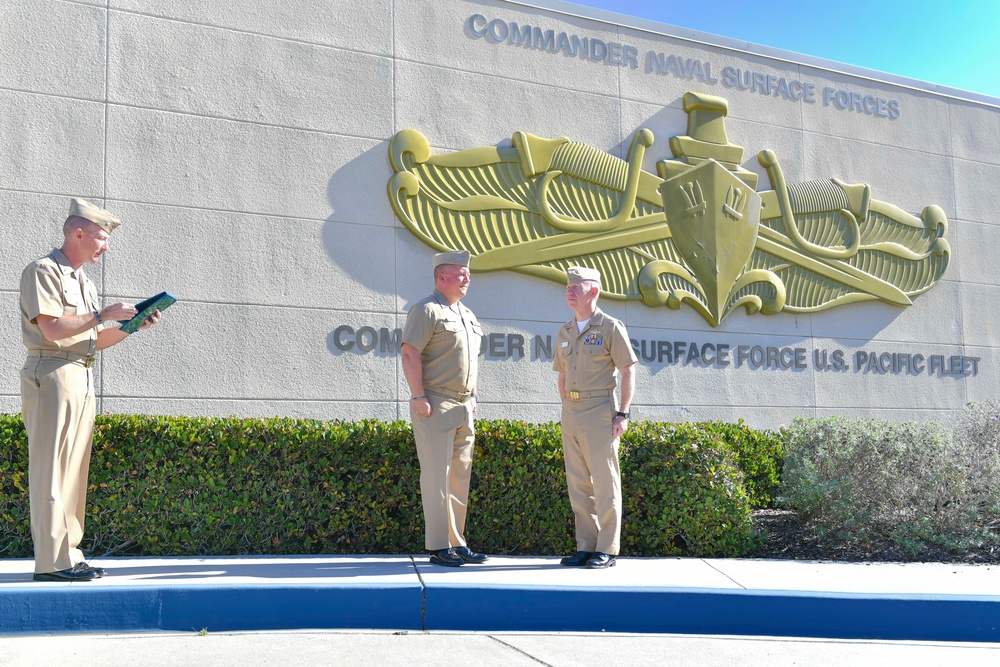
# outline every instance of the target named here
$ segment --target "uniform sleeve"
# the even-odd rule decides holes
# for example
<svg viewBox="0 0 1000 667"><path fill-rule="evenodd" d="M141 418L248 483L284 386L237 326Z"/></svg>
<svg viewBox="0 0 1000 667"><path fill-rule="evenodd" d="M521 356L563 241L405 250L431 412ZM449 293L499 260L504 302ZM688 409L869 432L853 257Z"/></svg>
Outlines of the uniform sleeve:
<svg viewBox="0 0 1000 667"><path fill-rule="evenodd" d="M435 323L425 304L419 304L411 308L408 313L402 336L402 342L410 345L422 352L430 340L434 329Z"/></svg>
<svg viewBox="0 0 1000 667"><path fill-rule="evenodd" d="M21 276L20 295L22 308L28 320L34 324L38 315L46 315L54 317L61 317L65 312L62 296L61 283L57 267L35 263L27 267Z"/></svg>
<svg viewBox="0 0 1000 667"><path fill-rule="evenodd" d="M611 353L613 363L616 368L623 368L637 362L637 358L633 349L624 325L616 321L614 327L612 336Z"/></svg>
<svg viewBox="0 0 1000 667"><path fill-rule="evenodd" d="M560 348L563 338L563 329L561 326L557 333L555 343L554 342L555 348L553 354L552 370L562 373L565 372L565 360L560 352L561 348Z"/></svg>

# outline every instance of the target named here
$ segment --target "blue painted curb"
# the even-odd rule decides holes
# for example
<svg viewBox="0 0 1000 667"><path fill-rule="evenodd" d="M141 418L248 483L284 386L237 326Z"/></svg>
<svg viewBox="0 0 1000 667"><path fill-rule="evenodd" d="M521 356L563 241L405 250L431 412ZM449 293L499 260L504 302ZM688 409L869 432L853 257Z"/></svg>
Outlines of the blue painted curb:
<svg viewBox="0 0 1000 667"><path fill-rule="evenodd" d="M877 595L748 590L467 585L448 583L426 585L417 582L382 586L340 582L275 585L235 585L103 586L34 584L5 587L0 597L0 634L158 631L243 631L289 629L380 629L462 631L552 631L754 635L863 639L1000 642L1000 598L983 596Z"/></svg>
<svg viewBox="0 0 1000 667"><path fill-rule="evenodd" d="M58 633L65 632L125 632L155 630L196 631L206 628L211 631L223 631L322 628L421 629L422 591L418 585L390 587L291 585L281 586L232 586L110 587L92 588L73 586L57 586L7 588L0 597L0 634Z"/></svg>
<svg viewBox="0 0 1000 667"><path fill-rule="evenodd" d="M675 589L528 588L468 587L445 585L426 589L426 630L629 632L695 634L759 635L859 639L1000 642L1000 598L963 596L878 596L770 591Z"/></svg>

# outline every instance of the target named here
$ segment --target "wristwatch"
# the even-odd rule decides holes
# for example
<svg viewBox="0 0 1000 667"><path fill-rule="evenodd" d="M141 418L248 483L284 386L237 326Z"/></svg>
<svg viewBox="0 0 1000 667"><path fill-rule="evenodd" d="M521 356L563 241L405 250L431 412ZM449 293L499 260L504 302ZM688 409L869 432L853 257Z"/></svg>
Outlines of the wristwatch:
<svg viewBox="0 0 1000 667"><path fill-rule="evenodd" d="M96 320L96 326L99 326L103 324L103 321L99 310L95 310L94 309L93 314Z"/></svg>
<svg viewBox="0 0 1000 667"><path fill-rule="evenodd" d="M630 418L630 412L626 412L618 411L616 414L616 416L622 417L629 421Z"/></svg>

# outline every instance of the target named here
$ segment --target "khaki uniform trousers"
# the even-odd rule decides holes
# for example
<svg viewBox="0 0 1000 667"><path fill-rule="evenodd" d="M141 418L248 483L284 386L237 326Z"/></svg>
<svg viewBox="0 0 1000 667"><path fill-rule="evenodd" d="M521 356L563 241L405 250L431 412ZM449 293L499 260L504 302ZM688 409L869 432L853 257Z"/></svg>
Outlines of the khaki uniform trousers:
<svg viewBox="0 0 1000 667"><path fill-rule="evenodd" d="M433 551L467 545L464 535L474 447L474 433L471 401L464 403L428 393L427 397L432 407L431 417L421 417L411 408L410 414L420 467L420 485L425 524L425 548Z"/></svg>
<svg viewBox="0 0 1000 667"><path fill-rule="evenodd" d="M79 545L83 537L86 496L95 417L95 402L92 371L81 364L61 359L29 357L21 371L22 414L29 441L29 478L30 522L35 556L34 573L44 573L67 569L85 560Z"/></svg>
<svg viewBox="0 0 1000 667"><path fill-rule="evenodd" d="M617 407L613 397L608 396L577 400L563 399L561 426L568 491L575 519L577 550L617 555L620 550L620 540L622 507L619 459L619 438L612 438L612 425Z"/></svg>

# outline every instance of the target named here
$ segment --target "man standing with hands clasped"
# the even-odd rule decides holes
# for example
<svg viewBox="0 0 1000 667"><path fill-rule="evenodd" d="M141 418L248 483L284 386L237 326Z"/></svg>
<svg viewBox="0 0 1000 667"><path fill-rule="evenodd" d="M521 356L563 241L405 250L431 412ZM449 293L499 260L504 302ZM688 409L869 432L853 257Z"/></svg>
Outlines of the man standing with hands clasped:
<svg viewBox="0 0 1000 667"><path fill-rule="evenodd" d="M28 437L30 521L34 550L34 580L86 581L106 575L105 569L88 565L79 547L83 534L88 476L95 417L95 399L93 374L96 352L121 342L128 336L117 327L118 321L129 320L138 313L132 305L118 302L100 309L95 285L82 271L83 264L97 263L108 248L109 235L122 223L115 215L81 199L73 199L63 226L63 246L24 268L20 284L20 305L23 343L27 349L27 359L21 371L22 414ZM158 321L160 315L158 310L143 323L143 330Z"/></svg>
<svg viewBox="0 0 1000 667"><path fill-rule="evenodd" d="M576 315L559 330L553 367L558 373L558 385L562 403L561 429L569 496L575 518L577 554L561 559L561 565L601 569L614 566L619 552L622 508L620 470L618 457L619 439L629 425L629 410L635 388L634 365L637 360L623 324L597 308L601 277L598 270L582 267L572 267L567 270L566 302ZM621 407L615 403L616 371L621 377Z"/></svg>
<svg viewBox="0 0 1000 667"><path fill-rule="evenodd" d="M483 330L473 313L461 303L470 283L470 251L463 250L435 254L433 261L435 286L433 294L417 303L409 310L402 337L402 368L411 393L410 414L421 472L420 484L425 523L425 546L429 552L431 563L451 567L487 561L487 556L469 550L464 536L474 443L473 417L476 410L477 366Z"/></svg>

